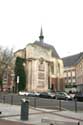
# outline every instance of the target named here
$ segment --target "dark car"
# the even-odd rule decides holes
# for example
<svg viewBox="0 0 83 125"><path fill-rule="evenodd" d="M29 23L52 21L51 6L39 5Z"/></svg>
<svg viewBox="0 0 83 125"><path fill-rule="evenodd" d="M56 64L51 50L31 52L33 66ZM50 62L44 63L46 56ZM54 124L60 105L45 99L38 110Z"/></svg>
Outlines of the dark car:
<svg viewBox="0 0 83 125"><path fill-rule="evenodd" d="M63 92L57 91L59 92L55 92L55 98L61 100L72 100L72 97L65 92Z"/></svg>
<svg viewBox="0 0 83 125"><path fill-rule="evenodd" d="M54 96L50 96L52 95L46 92L41 92L39 96L41 98L47 98L52 99L53 97Z"/></svg>
<svg viewBox="0 0 83 125"><path fill-rule="evenodd" d="M78 101L83 101L83 93L77 93L76 95L75 93L74 99Z"/></svg>

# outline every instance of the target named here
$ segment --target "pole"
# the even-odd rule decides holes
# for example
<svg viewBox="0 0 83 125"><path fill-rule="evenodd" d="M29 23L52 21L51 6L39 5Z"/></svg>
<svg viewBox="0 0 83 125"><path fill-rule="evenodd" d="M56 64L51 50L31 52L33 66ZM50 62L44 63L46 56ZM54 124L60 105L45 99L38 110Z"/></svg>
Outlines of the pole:
<svg viewBox="0 0 83 125"><path fill-rule="evenodd" d="M77 112L77 100L75 98L75 112Z"/></svg>
<svg viewBox="0 0 83 125"><path fill-rule="evenodd" d="M19 76L17 76L17 91L18 93L18 88L19 80Z"/></svg>
<svg viewBox="0 0 83 125"><path fill-rule="evenodd" d="M61 111L61 100L59 100L59 111Z"/></svg>
<svg viewBox="0 0 83 125"><path fill-rule="evenodd" d="M80 122L78 122L78 125L80 125Z"/></svg>

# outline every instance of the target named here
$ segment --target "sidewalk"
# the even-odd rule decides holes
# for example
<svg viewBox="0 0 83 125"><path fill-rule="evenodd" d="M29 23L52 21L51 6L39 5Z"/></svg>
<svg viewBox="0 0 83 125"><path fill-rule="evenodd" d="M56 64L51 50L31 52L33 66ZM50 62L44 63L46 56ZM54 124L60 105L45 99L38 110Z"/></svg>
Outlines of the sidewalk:
<svg viewBox="0 0 83 125"><path fill-rule="evenodd" d="M77 123L80 122L80 125L83 125L83 112L77 112L77 113L70 111L62 111L52 110L42 109L29 107L29 119L26 121L21 120L20 116L21 112L20 114L21 110L21 106L13 105L5 104L1 104L0 102L0 110L2 113L0 116L0 125L7 125L8 122L8 125L12 124L12 125L16 124L14 125L26 125L24 124L31 125L51 125L46 123L46 122L50 123L50 120L52 123L52 120L54 124L55 121L64 122L65 120L65 123L63 124L59 124L62 125L71 125L66 123L69 122ZM73 125L79 125L77 124L70 124ZM13 122L9 124L9 121ZM8 121L3 121L3 120L7 120ZM59 125L58 123L57 125Z"/></svg>

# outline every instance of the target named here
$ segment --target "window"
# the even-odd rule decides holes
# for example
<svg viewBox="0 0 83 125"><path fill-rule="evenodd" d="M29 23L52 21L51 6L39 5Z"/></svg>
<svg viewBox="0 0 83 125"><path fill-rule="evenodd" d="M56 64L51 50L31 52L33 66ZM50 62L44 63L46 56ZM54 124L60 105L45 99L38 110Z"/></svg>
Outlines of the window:
<svg viewBox="0 0 83 125"><path fill-rule="evenodd" d="M51 67L51 73L54 74L54 64L52 62Z"/></svg>
<svg viewBox="0 0 83 125"><path fill-rule="evenodd" d="M68 77L71 77L71 72L69 70L68 75Z"/></svg>
<svg viewBox="0 0 83 125"><path fill-rule="evenodd" d="M67 77L67 72L64 72L64 77Z"/></svg>
<svg viewBox="0 0 83 125"><path fill-rule="evenodd" d="M40 71L44 71L45 69L44 61L43 58L40 58L39 61L38 70Z"/></svg>
<svg viewBox="0 0 83 125"><path fill-rule="evenodd" d="M37 89L38 88L43 88L45 86L44 81L38 81Z"/></svg>
<svg viewBox="0 0 83 125"><path fill-rule="evenodd" d="M38 67L39 72L40 71L44 71L45 69L43 62L42 64L40 63Z"/></svg>
<svg viewBox="0 0 83 125"><path fill-rule="evenodd" d="M38 75L38 79L44 79L44 73L40 73L39 71Z"/></svg>
<svg viewBox="0 0 83 125"><path fill-rule="evenodd" d="M74 78L75 74L75 71L72 71L72 75Z"/></svg>

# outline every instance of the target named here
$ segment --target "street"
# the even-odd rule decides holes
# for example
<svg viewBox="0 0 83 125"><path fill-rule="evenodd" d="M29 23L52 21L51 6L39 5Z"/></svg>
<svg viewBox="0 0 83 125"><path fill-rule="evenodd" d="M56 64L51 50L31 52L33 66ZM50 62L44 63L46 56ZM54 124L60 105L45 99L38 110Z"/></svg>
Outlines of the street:
<svg viewBox="0 0 83 125"><path fill-rule="evenodd" d="M20 96L16 94L10 94L12 93L7 94L3 93L5 94L1 94L0 97L0 102L3 103L8 103L14 105L12 104L17 105L21 105L21 102L22 98L26 98L26 100L29 100L29 104L30 106L42 108L51 109L65 110L76 111L74 112L81 111L82 113L83 109L83 102L79 102L72 100L74 101L68 101L60 100L52 99L48 99L36 97L21 96Z"/></svg>

